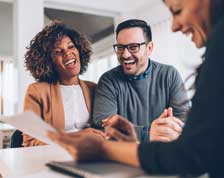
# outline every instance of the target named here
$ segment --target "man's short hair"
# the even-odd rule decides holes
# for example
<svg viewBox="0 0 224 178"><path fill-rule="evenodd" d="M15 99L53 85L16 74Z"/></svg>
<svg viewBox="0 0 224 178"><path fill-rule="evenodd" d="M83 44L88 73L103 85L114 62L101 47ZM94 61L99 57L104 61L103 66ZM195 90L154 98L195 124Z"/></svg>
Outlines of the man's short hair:
<svg viewBox="0 0 224 178"><path fill-rule="evenodd" d="M152 35L150 26L145 21L137 19L130 19L128 20L127 20L123 22L122 22L117 26L116 31L116 39L118 35L118 34L121 30L131 28L138 27L142 29L147 40L147 41L151 41L152 39Z"/></svg>

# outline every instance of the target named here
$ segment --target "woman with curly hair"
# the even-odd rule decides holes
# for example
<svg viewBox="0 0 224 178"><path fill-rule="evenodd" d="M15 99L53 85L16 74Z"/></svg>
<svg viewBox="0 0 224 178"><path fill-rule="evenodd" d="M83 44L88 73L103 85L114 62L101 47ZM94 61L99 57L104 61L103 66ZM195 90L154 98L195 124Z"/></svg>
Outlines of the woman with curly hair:
<svg viewBox="0 0 224 178"><path fill-rule="evenodd" d="M31 84L28 88L25 97L24 106L24 110L31 110L34 112L55 128L71 132L75 132L80 130L90 124L90 117L93 94L96 84L92 82L80 80L79 78L79 74L83 74L86 70L92 53L92 49L90 43L87 38L75 30L69 28L62 23L57 21L54 21L37 34L31 42L25 55L25 64L28 71L30 72L37 82ZM23 133L23 146L29 146L42 145L44 143ZM92 129L87 129L88 131L99 132Z"/></svg>

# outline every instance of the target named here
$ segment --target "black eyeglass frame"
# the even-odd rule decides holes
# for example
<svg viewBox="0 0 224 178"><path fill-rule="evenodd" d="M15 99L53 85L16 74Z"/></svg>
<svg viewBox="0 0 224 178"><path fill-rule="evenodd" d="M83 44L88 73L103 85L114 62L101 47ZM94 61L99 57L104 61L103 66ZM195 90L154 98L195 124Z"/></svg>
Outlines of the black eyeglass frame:
<svg viewBox="0 0 224 178"><path fill-rule="evenodd" d="M126 45L118 44L114 44L113 46L115 53L120 54L122 54L125 50L126 47L127 49L129 52L130 53L135 53L139 52L140 48L140 46L146 44L146 45L151 41L144 41L146 42L138 43L131 43ZM138 50L133 52L134 51L130 51L132 50L130 49L132 45L137 45L138 49L137 47ZM123 51L122 49L122 52L116 52L118 51L117 48L118 46L122 47Z"/></svg>

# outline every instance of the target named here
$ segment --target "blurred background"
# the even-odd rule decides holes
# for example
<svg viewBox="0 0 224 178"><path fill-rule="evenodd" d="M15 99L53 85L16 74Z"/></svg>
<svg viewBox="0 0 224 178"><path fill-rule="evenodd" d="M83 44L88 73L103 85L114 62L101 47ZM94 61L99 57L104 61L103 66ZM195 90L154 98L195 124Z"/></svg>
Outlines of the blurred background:
<svg viewBox="0 0 224 178"><path fill-rule="evenodd" d="M197 50L192 42L186 37L179 33L171 33L171 15L162 2L162 0L95 0L0 0L0 91L0 116L12 115L22 111L24 95L27 88L28 84L34 81L28 72L24 68L24 55L26 51L26 47L34 36L38 32L47 24L52 20L56 19L61 20L69 26L77 29L86 35L92 43L94 53L87 71L81 78L92 81L97 82L102 73L118 65L117 59L112 47L115 42L114 30L119 22L132 18L137 18L145 20L151 25L154 48L151 59L162 63L174 65L180 73L185 82L186 88L190 87L194 81L194 76L186 80L195 70L202 60L201 57L205 49ZM0 123L0 130L9 130L11 128ZM193 95L192 91L188 90L189 98Z"/></svg>

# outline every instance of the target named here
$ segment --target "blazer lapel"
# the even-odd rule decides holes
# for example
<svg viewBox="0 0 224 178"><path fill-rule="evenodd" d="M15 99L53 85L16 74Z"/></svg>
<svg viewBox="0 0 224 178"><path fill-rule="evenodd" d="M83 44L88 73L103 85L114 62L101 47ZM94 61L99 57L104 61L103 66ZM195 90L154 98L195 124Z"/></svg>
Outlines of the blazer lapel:
<svg viewBox="0 0 224 178"><path fill-rule="evenodd" d="M58 81L56 84L51 84L51 94L52 116L52 124L55 128L60 129L64 129L65 127L64 109L62 99L60 87L60 85Z"/></svg>
<svg viewBox="0 0 224 178"><path fill-rule="evenodd" d="M91 90L90 89L84 81L80 80L79 79L80 86L82 90L84 97L87 108L87 109L89 112L90 114L91 112Z"/></svg>

